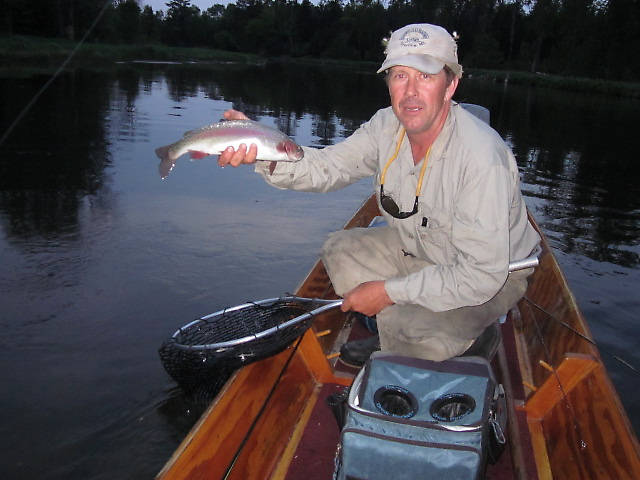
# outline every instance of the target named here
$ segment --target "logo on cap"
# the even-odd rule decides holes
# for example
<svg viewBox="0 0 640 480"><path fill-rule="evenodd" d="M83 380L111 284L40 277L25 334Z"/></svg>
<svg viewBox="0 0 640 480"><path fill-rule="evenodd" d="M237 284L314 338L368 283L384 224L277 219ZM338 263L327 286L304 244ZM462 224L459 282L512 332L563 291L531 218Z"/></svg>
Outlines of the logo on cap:
<svg viewBox="0 0 640 480"><path fill-rule="evenodd" d="M429 38L429 34L424 30L420 28L411 28L403 34L400 40L400 44L405 47L417 47L424 46Z"/></svg>

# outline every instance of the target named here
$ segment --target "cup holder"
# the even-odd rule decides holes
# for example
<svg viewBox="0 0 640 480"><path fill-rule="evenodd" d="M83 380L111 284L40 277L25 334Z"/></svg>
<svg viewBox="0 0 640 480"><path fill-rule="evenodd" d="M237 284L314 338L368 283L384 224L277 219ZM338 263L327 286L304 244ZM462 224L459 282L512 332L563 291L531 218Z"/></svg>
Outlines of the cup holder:
<svg viewBox="0 0 640 480"><path fill-rule="evenodd" d="M386 415L403 418L411 418L418 412L418 404L417 400L413 394L403 387L391 385L387 385L379 388L374 394L374 404L379 411Z"/></svg>
<svg viewBox="0 0 640 480"><path fill-rule="evenodd" d="M435 419L444 422L452 422L457 420L472 412L475 408L475 400L470 395L461 393L453 393L441 396L432 403L430 409L430 414Z"/></svg>

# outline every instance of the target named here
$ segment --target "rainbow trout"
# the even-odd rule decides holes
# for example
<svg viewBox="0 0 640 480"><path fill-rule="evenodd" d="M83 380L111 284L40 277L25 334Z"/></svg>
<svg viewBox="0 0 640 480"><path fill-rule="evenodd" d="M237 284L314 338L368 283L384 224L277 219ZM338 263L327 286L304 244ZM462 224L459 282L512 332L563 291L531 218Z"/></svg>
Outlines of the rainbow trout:
<svg viewBox="0 0 640 480"><path fill-rule="evenodd" d="M155 152L161 160L158 168L161 178L166 178L173 168L178 158L185 154L189 154L192 159L199 159L207 156L220 154L225 149L230 146L237 150L240 144L245 144L248 148L252 143L257 145L257 159L275 161L300 161L304 155L302 148L281 131L250 120L230 120L216 123L185 133L182 139L170 145L157 148Z"/></svg>

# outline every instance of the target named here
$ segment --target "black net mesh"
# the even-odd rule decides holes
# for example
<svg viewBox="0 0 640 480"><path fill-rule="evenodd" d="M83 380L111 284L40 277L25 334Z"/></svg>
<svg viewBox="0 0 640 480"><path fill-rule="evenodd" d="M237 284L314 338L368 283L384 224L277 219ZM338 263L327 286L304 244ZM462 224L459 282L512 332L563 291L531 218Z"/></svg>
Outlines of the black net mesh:
<svg viewBox="0 0 640 480"><path fill-rule="evenodd" d="M216 343L227 342L255 335L308 312L318 305L311 303L303 303L282 300L266 305L253 305L240 309L221 313L206 319L201 319L182 329L175 335L163 343L158 352L165 370L187 391L198 390L202 385L222 381L222 385L235 369L241 366L280 352L304 332L311 325L311 318L293 325L280 328L274 333L261 338L253 338L246 342L226 347L215 347ZM208 347L204 348L192 348L203 345Z"/></svg>

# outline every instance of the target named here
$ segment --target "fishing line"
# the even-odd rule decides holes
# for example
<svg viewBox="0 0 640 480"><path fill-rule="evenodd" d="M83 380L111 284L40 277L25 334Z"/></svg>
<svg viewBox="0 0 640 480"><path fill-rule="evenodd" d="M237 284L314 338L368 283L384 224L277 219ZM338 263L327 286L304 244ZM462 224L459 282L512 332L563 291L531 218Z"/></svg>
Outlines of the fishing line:
<svg viewBox="0 0 640 480"><path fill-rule="evenodd" d="M296 342L291 353L287 359L277 378L266 397L260 409L256 415L243 439L238 447L234 456L227 468L222 480L227 480L229 477L249 438L254 430L258 422L261 418L267 407L288 367L296 353L302 341L302 336Z"/></svg>
<svg viewBox="0 0 640 480"><path fill-rule="evenodd" d="M57 78L62 72L82 45L83 45L88 37L104 14L107 8L112 2L112 0L107 0L96 17L93 22L80 40L59 67L53 75L36 93L9 126L0 139L0 147L3 144L17 125L28 112L46 90Z"/></svg>
<svg viewBox="0 0 640 480"><path fill-rule="evenodd" d="M636 374L640 376L640 371L628 362L612 352L607 350L600 346L593 340L577 330L573 327L565 322L559 319L542 307L530 299L525 295L523 298L531 305L538 309L548 317L554 320L578 336L596 347L601 351L607 354L628 368Z"/></svg>
<svg viewBox="0 0 640 480"><path fill-rule="evenodd" d="M304 335L302 335L296 340L291 353L288 357L276 380L272 386L263 403L259 411L256 415L243 439L238 447L234 456L227 468L222 480L227 480L231 474L236 463L258 422L265 411L270 400L273 396L283 377L293 359L296 354L301 343ZM318 298L324 298L328 292L329 288L325 288L324 294ZM300 294L300 289L298 291Z"/></svg>
<svg viewBox="0 0 640 480"><path fill-rule="evenodd" d="M548 365L551 367L552 372L555 377L561 392L562 399L570 412L571 417L574 429L575 429L579 442L578 447L582 449L586 448L586 443L582 434L580 425L577 418L575 411L568 397L565 389L561 381L558 373L555 367L552 366L551 354L545 342L537 319L533 316L533 322L536 328L537 335L544 349ZM528 302L537 307L538 306L527 298Z"/></svg>

